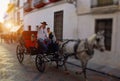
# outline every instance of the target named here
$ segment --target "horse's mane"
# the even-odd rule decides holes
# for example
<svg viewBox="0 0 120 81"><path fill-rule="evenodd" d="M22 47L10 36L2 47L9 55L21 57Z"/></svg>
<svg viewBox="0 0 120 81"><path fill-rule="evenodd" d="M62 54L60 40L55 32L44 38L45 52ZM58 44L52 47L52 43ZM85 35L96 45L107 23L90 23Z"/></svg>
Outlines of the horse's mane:
<svg viewBox="0 0 120 81"><path fill-rule="evenodd" d="M96 34L93 34L92 36L88 38L88 42L91 43L92 43L96 36Z"/></svg>

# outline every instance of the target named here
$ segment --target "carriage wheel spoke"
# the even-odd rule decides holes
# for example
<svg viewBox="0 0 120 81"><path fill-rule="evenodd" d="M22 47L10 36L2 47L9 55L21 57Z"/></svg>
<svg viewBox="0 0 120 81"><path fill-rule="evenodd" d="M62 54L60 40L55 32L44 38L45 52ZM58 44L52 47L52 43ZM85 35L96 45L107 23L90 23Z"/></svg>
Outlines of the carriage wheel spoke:
<svg viewBox="0 0 120 81"><path fill-rule="evenodd" d="M24 58L23 50L21 46L19 44L16 49L16 52L19 63L20 62L21 64Z"/></svg>

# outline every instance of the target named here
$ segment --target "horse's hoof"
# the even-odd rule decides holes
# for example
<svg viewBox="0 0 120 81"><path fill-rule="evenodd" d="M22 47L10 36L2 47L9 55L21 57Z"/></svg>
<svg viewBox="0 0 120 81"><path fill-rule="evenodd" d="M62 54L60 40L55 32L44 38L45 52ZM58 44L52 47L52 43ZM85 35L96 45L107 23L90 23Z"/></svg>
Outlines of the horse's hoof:
<svg viewBox="0 0 120 81"><path fill-rule="evenodd" d="M69 71L65 71L65 74L68 75L70 74Z"/></svg>

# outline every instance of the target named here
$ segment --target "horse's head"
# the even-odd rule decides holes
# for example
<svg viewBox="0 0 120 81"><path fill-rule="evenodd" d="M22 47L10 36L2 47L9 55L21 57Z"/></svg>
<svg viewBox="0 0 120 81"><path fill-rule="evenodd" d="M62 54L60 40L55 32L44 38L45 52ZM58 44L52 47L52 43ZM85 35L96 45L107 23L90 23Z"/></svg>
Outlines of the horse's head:
<svg viewBox="0 0 120 81"><path fill-rule="evenodd" d="M105 50L104 39L104 31L99 31L101 32L97 32L96 36L96 40L95 47L99 50L103 52Z"/></svg>

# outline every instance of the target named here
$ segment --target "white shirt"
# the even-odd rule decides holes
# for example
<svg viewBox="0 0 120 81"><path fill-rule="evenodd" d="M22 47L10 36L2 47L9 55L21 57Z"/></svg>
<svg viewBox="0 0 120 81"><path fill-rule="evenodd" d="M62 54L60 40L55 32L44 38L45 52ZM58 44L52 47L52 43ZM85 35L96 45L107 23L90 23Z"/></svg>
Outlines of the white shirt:
<svg viewBox="0 0 120 81"><path fill-rule="evenodd" d="M38 30L37 39L44 39L42 40L47 39L47 30L42 28L41 28L39 29Z"/></svg>

